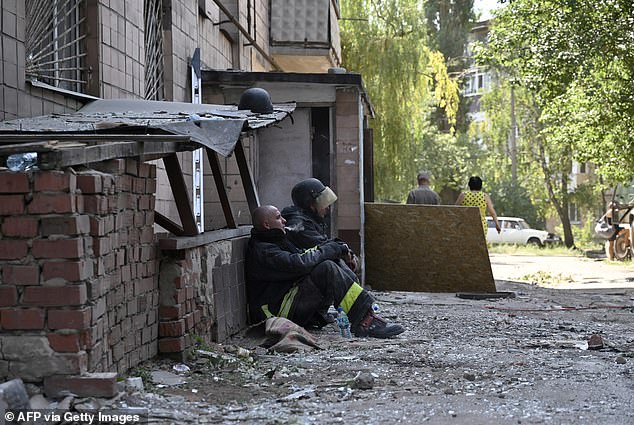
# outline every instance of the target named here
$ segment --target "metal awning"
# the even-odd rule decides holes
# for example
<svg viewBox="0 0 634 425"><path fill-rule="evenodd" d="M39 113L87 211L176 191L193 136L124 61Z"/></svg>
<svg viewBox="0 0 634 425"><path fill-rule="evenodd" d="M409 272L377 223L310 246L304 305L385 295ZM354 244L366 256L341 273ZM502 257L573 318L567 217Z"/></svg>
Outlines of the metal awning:
<svg viewBox="0 0 634 425"><path fill-rule="evenodd" d="M77 112L64 114L57 114L0 122L0 139L2 144L18 144L35 141L36 145L30 144L28 149L41 152L51 149L58 150L64 146L59 141L85 142L90 143L120 141L124 139L129 142L137 141L146 143L160 141L161 137L148 137L154 135L170 135L181 136L170 140L181 142L192 142L212 150L225 157L233 152L242 131L253 130L271 125L284 119L294 111L295 103L274 104L274 113L266 114L254 113L248 110L238 110L237 106L139 100L112 99L92 101ZM19 146L4 147L0 146L0 155L14 153L21 150ZM37 142L54 139L59 142L54 144L37 143ZM155 147L149 153L158 154L160 150ZM182 150L191 150L197 146L188 148L181 144Z"/></svg>

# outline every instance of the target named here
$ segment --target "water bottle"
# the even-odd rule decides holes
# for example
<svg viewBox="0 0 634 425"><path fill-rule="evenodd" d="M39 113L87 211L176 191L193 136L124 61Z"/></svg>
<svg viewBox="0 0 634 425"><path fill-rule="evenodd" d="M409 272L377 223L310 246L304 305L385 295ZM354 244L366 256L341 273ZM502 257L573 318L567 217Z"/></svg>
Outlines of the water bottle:
<svg viewBox="0 0 634 425"><path fill-rule="evenodd" d="M350 324L349 319L346 313L344 312L342 307L338 307L337 322L340 329L340 333L342 337L347 338L351 338Z"/></svg>
<svg viewBox="0 0 634 425"><path fill-rule="evenodd" d="M27 153L15 154L7 156L6 165L8 169L15 172L20 171L25 171L32 168L36 165L37 161L37 152L29 152Z"/></svg>
<svg viewBox="0 0 634 425"><path fill-rule="evenodd" d="M371 307L373 312L373 313L378 314L380 311L380 307L377 303L373 303Z"/></svg>

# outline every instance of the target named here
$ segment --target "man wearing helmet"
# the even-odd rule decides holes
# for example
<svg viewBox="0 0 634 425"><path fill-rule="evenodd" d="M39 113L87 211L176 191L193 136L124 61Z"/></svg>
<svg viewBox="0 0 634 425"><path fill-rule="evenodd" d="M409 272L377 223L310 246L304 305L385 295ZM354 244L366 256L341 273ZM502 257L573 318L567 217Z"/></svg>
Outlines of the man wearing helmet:
<svg viewBox="0 0 634 425"><path fill-rule="evenodd" d="M299 249L288 240L285 228L286 221L275 206L266 205L255 209L252 214L253 227L248 247L246 261L247 287L251 320L256 322L275 316L287 318L302 326L311 325L316 314L326 306L334 305L341 306L350 319L352 332L359 337L388 338L402 333L404 329L399 324L389 324L383 319L375 315L372 309L374 298L357 283L356 276L350 269L339 264L338 260L349 254L346 244L332 240L326 242L308 250Z"/></svg>
<svg viewBox="0 0 634 425"><path fill-rule="evenodd" d="M336 194L319 180L315 178L308 178L295 185L290 193L294 205L283 209L282 216L287 220L287 238L300 249L309 249L330 240L329 231L325 218L331 205L337 200ZM358 273L358 259L351 251L342 259L351 270Z"/></svg>

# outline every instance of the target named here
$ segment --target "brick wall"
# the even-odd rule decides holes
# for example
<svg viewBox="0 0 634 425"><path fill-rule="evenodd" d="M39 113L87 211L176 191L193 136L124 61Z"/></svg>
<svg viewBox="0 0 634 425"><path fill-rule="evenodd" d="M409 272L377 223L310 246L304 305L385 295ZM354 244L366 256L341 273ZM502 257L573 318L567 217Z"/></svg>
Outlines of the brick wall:
<svg viewBox="0 0 634 425"><path fill-rule="evenodd" d="M153 357L157 351L158 283L153 225L154 213L155 167L131 160L115 160L102 163L95 169L52 171L37 171L26 173L0 172L0 379L16 375L27 381L39 381L50 375L76 375L86 372L116 371L123 372L141 361Z"/></svg>
<svg viewBox="0 0 634 425"><path fill-rule="evenodd" d="M363 201L363 194L360 189L360 178L362 171L359 164L364 164L361 155L363 151L360 145L360 98L357 89L338 89L336 97L336 165L338 226L340 236L350 243L359 253L360 243L361 213L360 209Z"/></svg>
<svg viewBox="0 0 634 425"><path fill-rule="evenodd" d="M248 237L244 236L228 240L221 240L198 247L172 252L167 252L160 264L159 353L180 354L195 342L194 336L220 342L247 326L247 308L244 266L244 260Z"/></svg>

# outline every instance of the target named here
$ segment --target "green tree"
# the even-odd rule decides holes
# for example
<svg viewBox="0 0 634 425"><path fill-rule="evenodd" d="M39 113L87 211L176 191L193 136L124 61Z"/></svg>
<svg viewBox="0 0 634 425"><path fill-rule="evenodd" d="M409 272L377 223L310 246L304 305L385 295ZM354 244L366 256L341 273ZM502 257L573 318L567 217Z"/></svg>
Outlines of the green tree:
<svg viewBox="0 0 634 425"><path fill-rule="evenodd" d="M402 199L411 187L420 168L427 168L427 164L421 164L421 157L437 132L430 123L429 114L432 107L436 105L445 110L450 125L454 125L458 101L457 82L449 78L442 53L429 49L424 18L423 1L417 0L342 0L341 5L342 17L341 32L343 64L350 71L362 73L371 100L375 107L376 116L371 125L375 131L374 143L375 167L375 190L377 199Z"/></svg>
<svg viewBox="0 0 634 425"><path fill-rule="evenodd" d="M634 138L631 133L634 123L634 89L632 82L634 66L634 6L630 0L607 0L600 2L589 0L513 0L497 14L488 45L481 56L490 64L505 72L515 83L529 94L530 105L524 110L521 138L529 145L536 162L540 166L549 198L562 221L566 245L572 246L574 242L568 215L568 207L571 197L568 178L572 159L597 163L599 173L612 180L622 180L631 175L634 168Z"/></svg>

